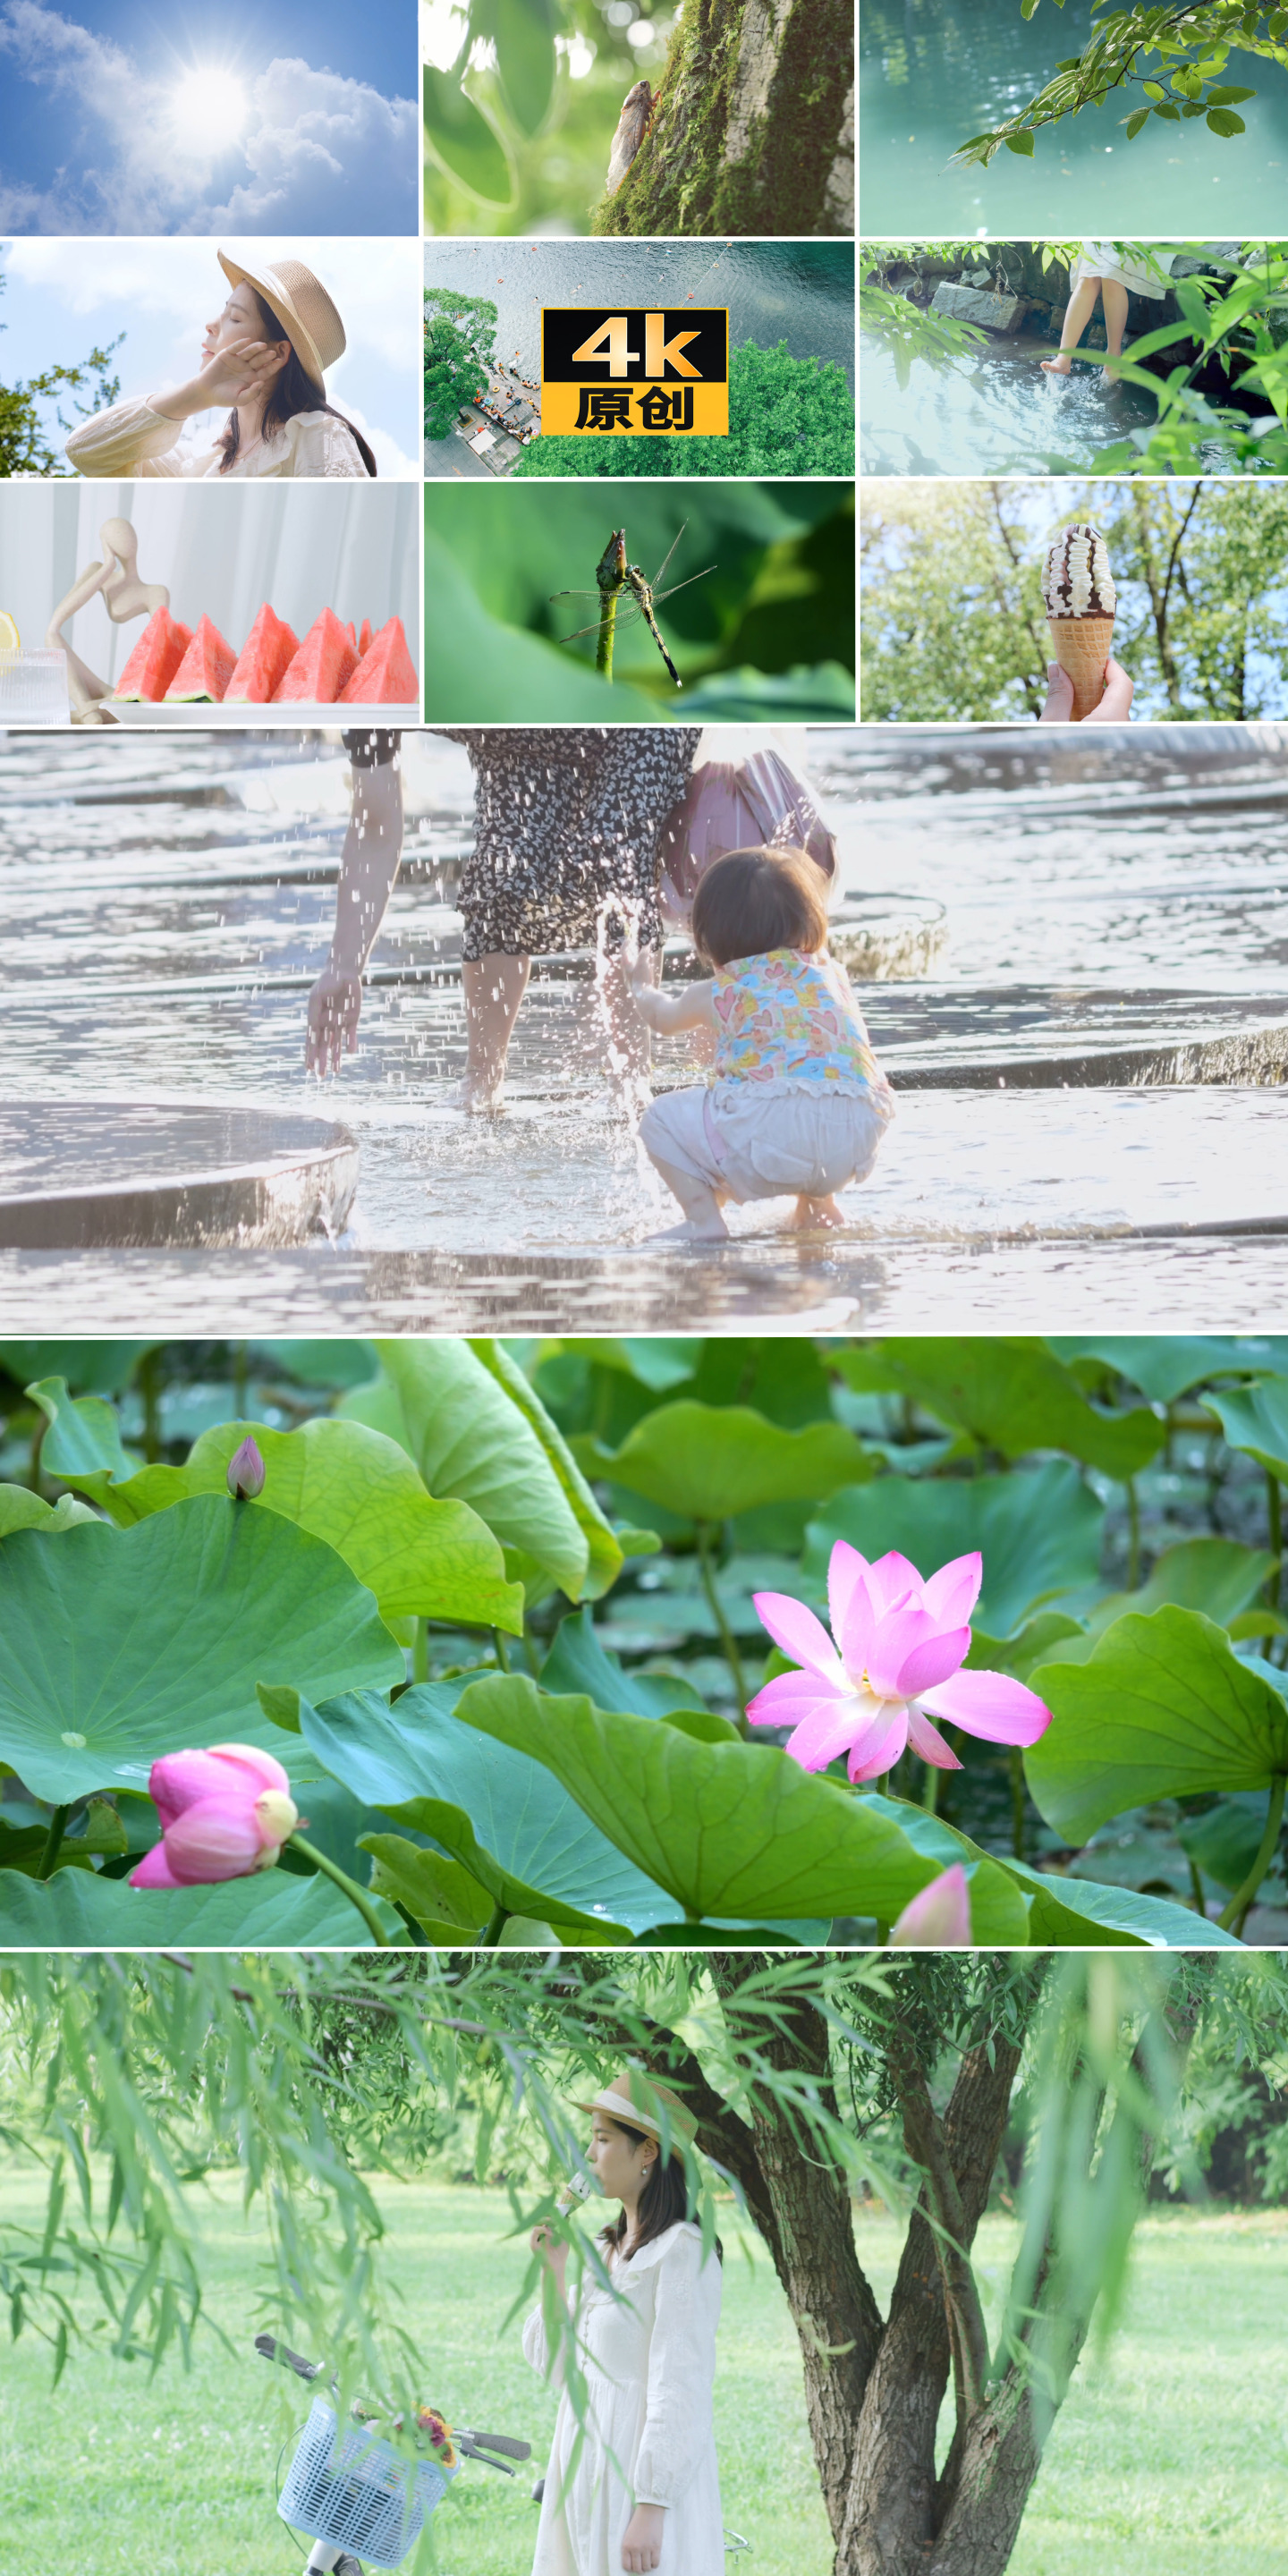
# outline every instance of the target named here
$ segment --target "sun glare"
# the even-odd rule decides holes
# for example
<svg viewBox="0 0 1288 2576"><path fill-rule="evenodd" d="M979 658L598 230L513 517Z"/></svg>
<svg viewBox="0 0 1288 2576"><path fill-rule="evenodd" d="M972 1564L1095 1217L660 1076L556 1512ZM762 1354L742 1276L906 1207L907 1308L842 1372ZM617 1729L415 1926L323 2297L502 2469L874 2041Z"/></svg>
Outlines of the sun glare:
<svg viewBox="0 0 1288 2576"><path fill-rule="evenodd" d="M215 151L238 136L247 116L247 98L241 82L232 74L215 66L193 69L175 83L170 100L170 122L175 138L184 147L208 152Z"/></svg>

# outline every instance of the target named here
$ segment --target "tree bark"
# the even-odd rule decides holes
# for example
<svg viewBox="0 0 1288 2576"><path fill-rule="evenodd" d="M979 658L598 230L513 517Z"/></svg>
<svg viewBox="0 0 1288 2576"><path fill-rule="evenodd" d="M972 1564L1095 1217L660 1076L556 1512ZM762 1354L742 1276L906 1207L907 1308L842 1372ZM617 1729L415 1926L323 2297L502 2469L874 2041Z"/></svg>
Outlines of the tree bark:
<svg viewBox="0 0 1288 2576"><path fill-rule="evenodd" d="M851 0L688 0L677 27L645 140L616 192L602 201L591 227L597 233L663 235L846 235L854 231L854 51Z"/></svg>

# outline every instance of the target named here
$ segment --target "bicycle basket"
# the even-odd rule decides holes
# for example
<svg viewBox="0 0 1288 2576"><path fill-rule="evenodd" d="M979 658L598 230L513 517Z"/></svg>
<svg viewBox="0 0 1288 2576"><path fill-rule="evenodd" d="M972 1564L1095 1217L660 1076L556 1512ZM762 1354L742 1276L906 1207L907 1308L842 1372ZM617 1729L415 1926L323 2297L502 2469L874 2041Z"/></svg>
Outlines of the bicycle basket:
<svg viewBox="0 0 1288 2576"><path fill-rule="evenodd" d="M346 2545L374 2568L396 2568L447 2491L448 2480L456 2473L431 2459L410 2464L391 2444L359 2426L339 2428L335 2410L324 2398L313 2402L277 2505L281 2519L312 2538Z"/></svg>

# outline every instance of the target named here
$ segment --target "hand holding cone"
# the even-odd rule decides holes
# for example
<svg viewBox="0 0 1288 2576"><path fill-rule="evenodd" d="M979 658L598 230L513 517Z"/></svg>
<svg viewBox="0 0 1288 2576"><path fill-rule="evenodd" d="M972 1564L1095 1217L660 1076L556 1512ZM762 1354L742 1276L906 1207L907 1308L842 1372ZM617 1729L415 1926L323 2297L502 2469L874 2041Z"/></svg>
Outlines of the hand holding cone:
<svg viewBox="0 0 1288 2576"><path fill-rule="evenodd" d="M1099 705L1104 691L1106 667L1112 647L1116 597L1104 536L1091 523L1075 523L1062 531L1048 551L1042 576L1053 656L1073 682L1072 721L1081 721Z"/></svg>

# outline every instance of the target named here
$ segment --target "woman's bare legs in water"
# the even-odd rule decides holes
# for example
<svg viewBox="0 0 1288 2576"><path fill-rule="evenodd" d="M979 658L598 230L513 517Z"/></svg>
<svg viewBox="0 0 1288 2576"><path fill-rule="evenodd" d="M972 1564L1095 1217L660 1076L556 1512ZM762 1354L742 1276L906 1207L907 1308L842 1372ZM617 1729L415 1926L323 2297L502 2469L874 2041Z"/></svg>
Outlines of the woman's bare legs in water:
<svg viewBox="0 0 1288 2576"><path fill-rule="evenodd" d="M493 952L476 961L464 961L462 970L467 1036L467 1063L464 1077L450 1096L450 1104L472 1114L488 1114L502 1106L508 1050L518 1012L529 982L530 957ZM645 1077L650 1061L648 1032L633 1007L618 951L611 953L601 985L611 1075L621 1087ZM650 980L656 981L657 952L647 952Z"/></svg>
<svg viewBox="0 0 1288 2576"><path fill-rule="evenodd" d="M1103 305L1108 355L1105 372L1112 379L1112 360L1121 355L1128 310L1128 293L1121 281L1092 275L1081 278L1070 299L1062 329L1059 356L1054 360L1041 362L1043 371L1051 375L1069 375L1072 355L1093 313L1098 295Z"/></svg>

